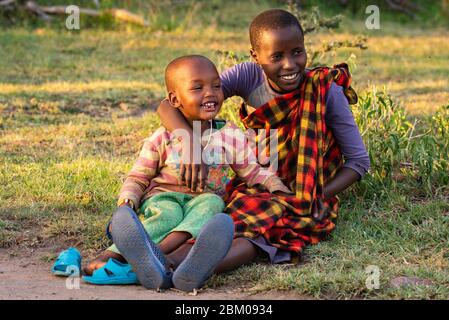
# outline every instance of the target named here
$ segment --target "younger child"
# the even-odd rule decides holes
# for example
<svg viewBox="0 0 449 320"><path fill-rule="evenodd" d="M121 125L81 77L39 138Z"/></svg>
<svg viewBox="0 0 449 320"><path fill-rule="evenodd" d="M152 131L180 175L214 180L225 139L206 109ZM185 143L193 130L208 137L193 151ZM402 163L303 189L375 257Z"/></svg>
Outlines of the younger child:
<svg viewBox="0 0 449 320"><path fill-rule="evenodd" d="M224 210L224 202L220 196L224 194L230 167L249 187L258 185L261 189L272 192L292 193L277 176L266 171L262 171L249 150L242 131L233 123L215 120L224 99L219 75L213 63L203 56L194 55L177 58L167 66L165 76L168 97L171 107L178 109L192 127L198 126L202 135L203 158L210 164L209 176L205 188L205 193L195 192L182 184L179 171L181 158L181 141L190 139L177 132L170 132L163 127L158 128L145 142L136 162L121 188L118 205L127 206L135 210L139 209L144 215L143 226L153 241L159 244L159 249L164 254L169 254L177 249L188 240L196 238L204 225L216 215ZM87 267L85 273L91 273L106 263L110 257L121 261L128 260L135 271L142 284L150 288L156 288L162 284L144 280L155 270L148 271L148 265L156 260L149 259L146 266L133 265L132 258L128 259L129 251L138 250L134 248L121 253L113 245ZM122 247L129 248L125 232L117 236L117 232L127 224L138 233L136 223L127 219L124 212L125 217L114 217L112 223L112 237L118 248L117 237L121 237ZM213 255L199 255L198 264L209 270L214 263ZM140 252L141 256L154 254L160 256L158 249L145 239L141 239L154 253ZM181 285L181 288L193 289L205 280L205 274L197 275L199 281L192 283L193 287ZM214 246L214 240L209 238L202 241L218 252L219 245ZM129 245L138 247L139 241ZM220 261L227 252L221 252ZM219 243L220 235L214 235ZM197 251L206 251L205 248Z"/></svg>

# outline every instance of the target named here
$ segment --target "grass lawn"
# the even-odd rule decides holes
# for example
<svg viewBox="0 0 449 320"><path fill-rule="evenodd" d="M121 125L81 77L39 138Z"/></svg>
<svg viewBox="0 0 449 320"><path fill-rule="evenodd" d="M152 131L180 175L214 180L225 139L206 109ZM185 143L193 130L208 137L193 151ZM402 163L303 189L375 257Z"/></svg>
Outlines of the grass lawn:
<svg viewBox="0 0 449 320"><path fill-rule="evenodd" d="M131 167L144 139L160 124L154 109L164 95L163 72L165 65L174 57L190 53L200 53L220 62L215 50L229 50L246 55L249 45L246 30L219 31L213 26L209 29L162 32L82 30L74 33L52 29L9 29L0 31L0 242L0 247L7 248L44 246L49 240L80 247L89 256L109 245L104 233L104 227L113 210L121 183ZM276 290L292 290L302 294L322 298L449 298L449 195L447 186L430 195L399 185L390 192L383 191L367 200L353 189L342 195L342 206L336 229L328 241L307 248L299 266L255 264L241 268L227 275L215 276L207 283L212 288L225 284L251 291ZM368 36L368 50L342 50L322 61L327 64L340 63L354 53L357 57L353 85L362 95L374 85L379 88L386 86L392 95L409 113L410 117L422 117L449 103L449 32L445 30L398 30L401 26L388 25L381 31L370 33L355 24L334 33L319 33L307 39L312 47L323 41L349 38L358 33ZM380 271L380 288L370 291L365 284L368 275L365 271L369 265L378 266ZM415 277L425 280L424 284L398 288L391 285L390 281L400 276Z"/></svg>

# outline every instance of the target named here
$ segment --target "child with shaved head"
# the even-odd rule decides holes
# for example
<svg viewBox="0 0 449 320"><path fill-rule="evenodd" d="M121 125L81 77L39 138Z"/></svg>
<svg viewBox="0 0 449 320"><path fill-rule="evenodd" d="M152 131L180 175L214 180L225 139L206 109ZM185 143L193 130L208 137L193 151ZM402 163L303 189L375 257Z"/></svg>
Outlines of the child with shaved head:
<svg viewBox="0 0 449 320"><path fill-rule="evenodd" d="M198 288L209 278L216 266L226 255L232 243L234 228L232 220L228 215L222 213L225 207L221 196L225 194L225 186L228 180L230 168L251 187L257 185L271 193L277 191L285 193L291 192L277 176L261 169L248 150L243 133L235 124L215 119L222 105L224 98L219 75L213 63L205 57L197 55L179 57L168 64L165 74L167 96L170 106L179 110L191 127L198 129L201 139L202 154L195 155L203 158L209 165L209 175L203 191L196 191L182 183L180 169L182 144L189 141L188 132L170 132L164 127L160 127L145 141L139 156L121 189L118 202L119 208L114 215L108 228L114 244L90 264L85 270L92 277L84 277L95 284L95 274L103 271L109 259L130 263L140 283L149 289L168 288L172 284L178 289L188 291ZM190 250L192 240L196 240L186 258L183 245L187 243ZM144 219L142 223L137 219L134 211L143 213ZM183 256L182 262L176 257Z"/></svg>

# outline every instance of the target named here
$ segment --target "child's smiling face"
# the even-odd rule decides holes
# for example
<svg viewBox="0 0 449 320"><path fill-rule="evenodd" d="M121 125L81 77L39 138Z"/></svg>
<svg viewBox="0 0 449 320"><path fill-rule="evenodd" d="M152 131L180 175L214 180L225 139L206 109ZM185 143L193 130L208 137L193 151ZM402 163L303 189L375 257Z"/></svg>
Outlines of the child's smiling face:
<svg viewBox="0 0 449 320"><path fill-rule="evenodd" d="M290 92L298 88L305 70L307 59L307 55L305 50L303 34L297 26L290 26L288 27L263 31L261 35L258 47L251 49L251 54L254 59L263 69L267 77L270 84L274 90L284 93Z"/></svg>
<svg viewBox="0 0 449 320"><path fill-rule="evenodd" d="M218 72L213 64L205 59L192 58L182 64L176 72L176 81L175 90L169 93L169 99L173 106L178 107L188 121L200 120L204 121L213 119L218 114L224 99L222 88Z"/></svg>

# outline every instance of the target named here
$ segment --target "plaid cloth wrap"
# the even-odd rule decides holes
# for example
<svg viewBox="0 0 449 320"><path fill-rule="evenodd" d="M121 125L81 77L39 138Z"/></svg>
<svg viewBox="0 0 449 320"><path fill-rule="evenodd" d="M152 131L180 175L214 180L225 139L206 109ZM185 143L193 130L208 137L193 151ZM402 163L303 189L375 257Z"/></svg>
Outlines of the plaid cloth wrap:
<svg viewBox="0 0 449 320"><path fill-rule="evenodd" d="M269 139L270 129L277 129L278 147L278 167L277 174L295 194L295 196L285 197L271 194L258 185L250 189L236 178L227 185L226 211L235 221L235 236L253 238L261 235L272 245L280 249L299 254L306 244L315 244L326 237L334 228L338 210L338 198L334 197L325 201L324 204L331 209L329 217L317 223L312 218L311 213L317 198L323 198L323 186L337 171L343 163L340 149L335 140L331 131L327 129L325 122L325 99L332 82L342 86L350 104L357 103L357 95L350 86L351 78L346 64L339 64L333 68L321 67L307 71L304 81L300 85L299 89L270 101L249 115L246 114L246 108L242 105L240 116L246 128L259 129L266 129L266 146L270 146ZM267 153L269 157L269 148L266 148Z"/></svg>

